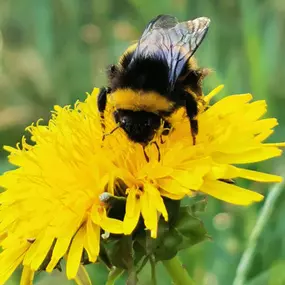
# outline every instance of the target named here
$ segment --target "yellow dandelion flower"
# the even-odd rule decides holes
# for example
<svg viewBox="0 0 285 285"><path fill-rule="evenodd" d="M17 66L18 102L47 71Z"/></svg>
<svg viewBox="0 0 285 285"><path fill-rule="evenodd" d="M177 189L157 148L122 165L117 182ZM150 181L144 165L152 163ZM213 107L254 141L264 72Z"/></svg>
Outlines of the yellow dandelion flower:
<svg viewBox="0 0 285 285"><path fill-rule="evenodd" d="M284 144L267 144L263 141L269 137L277 123L276 119L259 119L266 111L265 101L249 102L252 98L250 94L228 96L207 109L202 107L198 116L199 126L199 133L196 139L196 145L192 144L189 123L182 109L171 117L173 128L168 136L163 136L162 141L158 132L155 142L150 144L145 150L149 159L147 162L142 146L130 141L122 130L118 129L102 141L103 136L97 106L98 89L94 89L93 93L83 102L77 103L73 109L69 106L62 108L56 106L51 119L47 125L36 124L29 127L32 143L27 143L24 137L20 148L5 147L10 152L9 159L17 168L0 176L0 186L5 189L0 195L0 244L3 250L0 256L0 285L4 283L18 266L23 263L24 267L22 276L23 284L28 284L33 278L34 272L41 268L50 273L64 257L67 261L67 275L69 279L75 278L82 258L83 250L87 252L89 260L95 262L99 253L101 229L114 234L131 234L136 227L141 214L146 228L150 231L153 238L157 237L157 225L160 214L167 222L168 214L164 202L164 196L176 201L200 191L230 203L245 205L262 200L262 195L222 181L239 177L262 182L278 182L282 180L279 176L247 170L233 165L256 162L280 155L279 147ZM127 199L123 221L110 217L108 201L100 198L104 192ZM106 133L111 133L116 127L112 116L113 106L109 104L105 114ZM220 88L218 88L205 97L206 105Z"/></svg>
<svg viewBox="0 0 285 285"><path fill-rule="evenodd" d="M67 259L67 275L69 279L75 278L81 261L83 249L87 252L90 261L95 262L99 253L100 243L100 229L115 233L123 233L123 225L121 221L106 217L107 210L98 197L104 190L102 183L107 172L108 166L101 154L101 133L98 119L94 117L91 109L89 113L81 113L76 104L75 109L56 107L48 126L34 125L28 128L32 136L33 144L28 144L23 137L21 148L5 147L10 153L9 159L12 164L17 165L17 169L7 172L0 177L0 186L6 190L0 194L0 214L1 220L0 227L2 252L0 256L0 284L4 283L19 264L24 264L23 278L27 280L32 277L32 273L40 268L51 249L52 251L51 257L44 269L49 273L55 268L62 257Z"/></svg>
<svg viewBox="0 0 285 285"><path fill-rule="evenodd" d="M127 195L126 210L124 221L124 234L130 234L136 226L141 213L144 220L146 228L150 230L153 238L157 237L157 222L160 213L167 222L168 216L162 197L166 197L176 200L181 199L187 195L191 196L196 191L200 191L227 202L240 205L246 205L263 200L263 195L224 181L240 177L261 182L281 182L281 177L274 175L258 172L238 167L233 165L257 162L281 155L281 151L278 147L284 146L284 144L268 144L263 141L272 134L274 127L278 124L275 118L260 119L266 112L266 101L250 102L253 95L245 94L228 96L208 108L207 107L211 98L221 90L223 86L219 86L204 98L206 107L202 107L198 116L199 128L199 133L196 139L196 145L193 145L188 118L182 108L170 118L173 129L169 135L163 138L164 142L157 138L156 143L150 144L147 149L149 161L146 160L141 145L129 141L121 129L106 138L103 146L111 152L107 157L114 164L109 174L109 192L115 195ZM118 177L125 182L127 190L114 192L114 182ZM113 120L107 120L107 131L111 132L116 126ZM89 99L91 105L95 104L97 89L95 89L93 95ZM112 111L112 106L106 114L107 118Z"/></svg>

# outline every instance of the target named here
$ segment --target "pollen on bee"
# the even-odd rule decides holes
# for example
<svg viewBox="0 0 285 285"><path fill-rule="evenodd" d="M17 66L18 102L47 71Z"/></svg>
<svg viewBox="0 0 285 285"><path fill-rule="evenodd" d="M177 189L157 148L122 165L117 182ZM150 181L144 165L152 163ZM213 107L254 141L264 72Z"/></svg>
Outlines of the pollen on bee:
<svg viewBox="0 0 285 285"><path fill-rule="evenodd" d="M109 202L108 201L112 196L110 193L104 192L100 194L99 197L100 202L107 203L105 202Z"/></svg>

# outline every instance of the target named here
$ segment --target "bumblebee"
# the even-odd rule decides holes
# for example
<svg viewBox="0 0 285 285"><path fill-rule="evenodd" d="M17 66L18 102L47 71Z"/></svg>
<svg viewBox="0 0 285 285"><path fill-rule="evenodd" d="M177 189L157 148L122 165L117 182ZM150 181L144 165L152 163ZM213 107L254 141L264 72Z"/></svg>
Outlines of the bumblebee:
<svg viewBox="0 0 285 285"><path fill-rule="evenodd" d="M109 83L107 87L101 88L98 98L98 107L102 120L102 125L104 129L104 112L107 102L107 95L114 104L115 108L113 115L118 127L123 129L130 140L145 146L151 142L162 123L165 129L170 129L171 125L168 120L171 114L176 110L183 107L189 119L194 145L196 141L195 138L198 133L198 123L196 119L198 112L198 103L202 95L201 82L207 73L207 69L198 69L194 60L193 55L203 40L208 30L210 21L206 16L180 23L175 17L168 15L159 15L148 24L138 42L129 48L122 56L118 64L109 66L107 73Z"/></svg>

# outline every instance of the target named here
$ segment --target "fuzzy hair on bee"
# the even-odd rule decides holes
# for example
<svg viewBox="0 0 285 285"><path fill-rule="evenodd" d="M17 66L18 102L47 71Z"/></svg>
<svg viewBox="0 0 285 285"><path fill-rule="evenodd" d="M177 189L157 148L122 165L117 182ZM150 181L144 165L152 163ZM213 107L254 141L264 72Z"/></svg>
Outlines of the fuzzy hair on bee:
<svg viewBox="0 0 285 285"><path fill-rule="evenodd" d="M118 126L124 130L129 139L144 146L150 143L163 123L169 130L171 126L168 120L172 113L180 108L185 108L190 124L192 138L195 145L198 128L197 116L199 100L202 100L202 81L208 73L208 69L198 68L197 63L193 55L203 40L209 28L210 21L206 16L180 23L175 17L168 15L159 15L148 24L138 42L130 46L121 57L118 64L109 66L107 73L108 81L108 87L101 88L98 98L98 107L102 120L102 126L104 130L104 112L107 102L107 95L115 108L113 116Z"/></svg>

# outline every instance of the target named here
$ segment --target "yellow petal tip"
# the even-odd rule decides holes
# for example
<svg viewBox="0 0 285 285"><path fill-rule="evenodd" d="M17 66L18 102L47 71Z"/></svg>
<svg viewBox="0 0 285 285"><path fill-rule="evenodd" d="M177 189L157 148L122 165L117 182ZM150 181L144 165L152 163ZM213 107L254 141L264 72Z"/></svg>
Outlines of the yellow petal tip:
<svg viewBox="0 0 285 285"><path fill-rule="evenodd" d="M222 84L218 86L212 90L209 94L205 96L204 100L207 102L210 102L211 99L221 91L224 87L224 85Z"/></svg>

